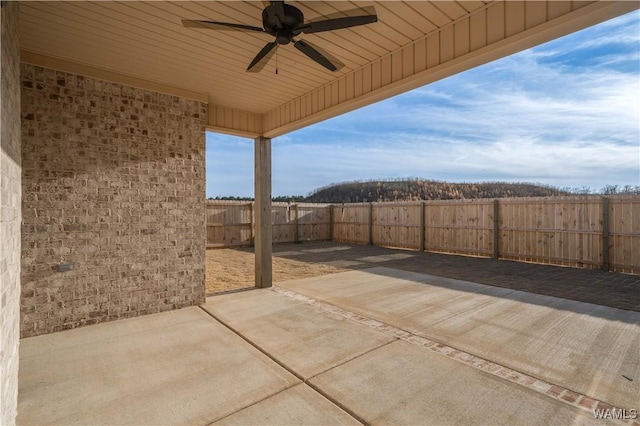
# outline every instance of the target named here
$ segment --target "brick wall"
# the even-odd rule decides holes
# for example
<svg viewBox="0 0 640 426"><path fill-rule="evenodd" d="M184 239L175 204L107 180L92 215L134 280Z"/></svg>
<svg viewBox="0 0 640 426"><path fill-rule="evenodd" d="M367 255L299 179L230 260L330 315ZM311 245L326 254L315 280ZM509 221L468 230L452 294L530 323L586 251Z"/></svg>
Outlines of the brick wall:
<svg viewBox="0 0 640 426"><path fill-rule="evenodd" d="M0 425L10 425L15 423L18 387L18 356L20 313L19 309L20 293L20 243L21 197L20 101L19 58L19 47L17 21L18 15L18 2L9 2L4 4L0 10L1 30L1 71L0 96L1 100L0 141Z"/></svg>
<svg viewBox="0 0 640 426"><path fill-rule="evenodd" d="M22 64L22 123L23 193L21 334L25 337L107 321L163 311L203 303L205 298L205 249L204 230L205 180L204 159L206 104L26 64ZM58 262L73 263L73 271L57 272Z"/></svg>

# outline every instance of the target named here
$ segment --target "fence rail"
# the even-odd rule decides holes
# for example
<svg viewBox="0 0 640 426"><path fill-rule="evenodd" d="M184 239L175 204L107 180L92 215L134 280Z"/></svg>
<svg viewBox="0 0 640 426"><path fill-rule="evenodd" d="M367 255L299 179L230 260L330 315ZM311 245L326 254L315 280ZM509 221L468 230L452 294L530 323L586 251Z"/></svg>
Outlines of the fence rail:
<svg viewBox="0 0 640 426"><path fill-rule="evenodd" d="M396 203L366 203L333 205L272 203L273 242L330 241L479 256L587 268L597 268L640 275L640 196L570 196L560 197L431 201ZM249 246L253 241L253 205L250 203L207 201L207 247Z"/></svg>

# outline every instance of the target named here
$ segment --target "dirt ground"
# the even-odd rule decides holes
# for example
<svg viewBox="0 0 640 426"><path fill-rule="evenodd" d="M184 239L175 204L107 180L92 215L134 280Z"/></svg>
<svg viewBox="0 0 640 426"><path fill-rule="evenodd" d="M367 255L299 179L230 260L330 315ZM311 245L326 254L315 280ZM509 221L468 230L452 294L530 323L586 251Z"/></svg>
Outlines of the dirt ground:
<svg viewBox="0 0 640 426"><path fill-rule="evenodd" d="M254 287L254 253L252 248L241 248L237 249L207 249L206 254L206 288L207 294L211 294L250 287ZM280 256L280 253L286 254L302 245L290 245L275 247L273 255L273 277L274 283L292 279L311 277L345 271L345 269L321 263L290 259ZM305 248L310 248L314 244L305 244Z"/></svg>

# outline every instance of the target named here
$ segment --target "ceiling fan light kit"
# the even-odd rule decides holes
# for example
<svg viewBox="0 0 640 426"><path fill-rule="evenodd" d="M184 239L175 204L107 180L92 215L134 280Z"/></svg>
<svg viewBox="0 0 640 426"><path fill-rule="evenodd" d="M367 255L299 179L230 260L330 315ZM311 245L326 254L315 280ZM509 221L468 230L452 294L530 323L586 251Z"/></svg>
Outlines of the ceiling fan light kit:
<svg viewBox="0 0 640 426"><path fill-rule="evenodd" d="M258 53L247 67L247 71L251 70L257 65L277 46L293 43L295 48L317 63L331 71L336 71L338 67L335 61L330 60L317 49L303 40L294 39L302 33L307 34L330 31L378 22L376 14L350 16L305 23L303 13L296 7L286 4L282 1L270 1L262 13L263 28L234 23L198 20L182 20L184 27L224 30L235 30L264 33L275 37L275 41L267 43Z"/></svg>

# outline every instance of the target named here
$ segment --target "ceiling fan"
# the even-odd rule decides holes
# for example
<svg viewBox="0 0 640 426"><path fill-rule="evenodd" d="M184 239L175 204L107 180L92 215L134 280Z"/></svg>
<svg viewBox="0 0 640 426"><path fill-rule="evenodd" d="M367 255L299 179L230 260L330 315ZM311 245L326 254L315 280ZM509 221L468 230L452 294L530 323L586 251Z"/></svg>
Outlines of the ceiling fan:
<svg viewBox="0 0 640 426"><path fill-rule="evenodd" d="M263 28L241 24L201 20L182 20L184 27L248 31L268 34L275 37L275 41L267 43L258 53L249 65L247 71L252 69L278 45L285 45L293 42L294 47L319 64L331 71L336 71L338 68L334 62L304 40L297 40L293 38L302 33L307 34L323 32L369 24L377 21L377 16L374 9L373 14L341 17L314 22L305 23L303 13L297 8L287 4L283 1L270 1L262 13ZM348 11L344 14L352 15L355 11Z"/></svg>

